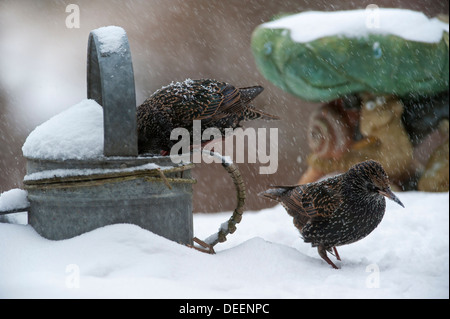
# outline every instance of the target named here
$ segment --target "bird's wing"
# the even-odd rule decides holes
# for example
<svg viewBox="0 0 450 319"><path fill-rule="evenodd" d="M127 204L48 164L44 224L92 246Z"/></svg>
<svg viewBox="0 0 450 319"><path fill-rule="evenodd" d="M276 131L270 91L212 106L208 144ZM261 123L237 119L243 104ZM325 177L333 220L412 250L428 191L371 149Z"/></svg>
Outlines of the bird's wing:
<svg viewBox="0 0 450 319"><path fill-rule="evenodd" d="M222 92L219 91L214 93L208 92L198 92L195 96L195 100L191 102L196 105L191 107L196 110L193 119L196 120L205 120L213 118L217 118L220 113L220 108L224 102L224 98L231 98L227 96L225 97Z"/></svg>
<svg viewBox="0 0 450 319"><path fill-rule="evenodd" d="M223 102L218 110L218 115L223 115L227 116L231 114L238 115L239 120L250 120L257 119L272 120L276 120L280 119L278 116L272 115L268 113L255 109L255 107L249 103L265 89L260 86L255 86L237 89L229 84L227 88L226 86L223 91Z"/></svg>
<svg viewBox="0 0 450 319"><path fill-rule="evenodd" d="M217 109L217 112L213 115L217 119L224 117L226 117L231 114L241 114L246 110L246 105L242 103L240 90L229 84L225 84L225 85L221 87L221 92L220 90L221 98L221 102Z"/></svg>
<svg viewBox="0 0 450 319"><path fill-rule="evenodd" d="M342 183L341 179L333 178L318 183L302 185L302 192L300 200L303 208L302 213L310 217L330 217L339 208L342 203L342 195L341 193Z"/></svg>
<svg viewBox="0 0 450 319"><path fill-rule="evenodd" d="M298 215L298 211L302 209L301 206L301 202L294 196L292 196L292 192L298 187L298 185L288 186L281 186L271 185L269 189L258 194L260 196L264 197L280 202L284 206L287 211L289 215L293 216L293 217Z"/></svg>
<svg viewBox="0 0 450 319"><path fill-rule="evenodd" d="M215 83L211 82L196 82L190 90L189 94L181 95L179 103L183 106L177 108L178 118L183 119L187 122L194 120L216 120L227 117L229 114L237 112L243 112L245 107L240 100L240 91L233 86L224 82L219 82Z"/></svg>

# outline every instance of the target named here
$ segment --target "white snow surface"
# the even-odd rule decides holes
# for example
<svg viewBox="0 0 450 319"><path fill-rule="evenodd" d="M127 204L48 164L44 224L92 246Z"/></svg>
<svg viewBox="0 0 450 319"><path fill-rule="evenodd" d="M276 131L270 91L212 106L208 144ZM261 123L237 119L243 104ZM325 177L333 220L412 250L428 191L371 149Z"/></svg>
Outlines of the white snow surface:
<svg viewBox="0 0 450 319"><path fill-rule="evenodd" d="M3 211L13 210L14 209L19 208L21 209L26 207L29 205L27 197L27 193L25 190L19 189L15 188L17 189L12 189L8 191L4 192L0 194L0 212Z"/></svg>
<svg viewBox="0 0 450 319"><path fill-rule="evenodd" d="M122 173L139 171L148 170L152 170L159 169L164 171L165 170L173 168L173 166L160 166L154 163L147 163L147 164L131 167L115 169L104 169L100 168L94 169L62 169L46 170L38 172L25 175L24 180L25 181L56 178L57 177L61 178L62 177L85 176L94 175L98 174L98 175L114 173Z"/></svg>
<svg viewBox="0 0 450 319"><path fill-rule="evenodd" d="M107 27L102 27L94 30L93 32L97 35L98 40L100 44L100 52L104 53L115 52L120 52L126 49L121 46L124 42L123 37L127 35L123 28L116 26L105 26Z"/></svg>
<svg viewBox="0 0 450 319"><path fill-rule="evenodd" d="M98 158L103 156L103 142L104 138L103 127L103 110L101 106L93 100L86 99L62 112L35 128L27 138L22 148L24 156L28 158L35 158L55 160L80 159Z"/></svg>
<svg viewBox="0 0 450 319"><path fill-rule="evenodd" d="M351 38L367 37L370 34L388 34L397 36L406 40L430 43L435 43L441 41L443 32L449 32L449 25L435 18L429 18L421 12L403 9L379 8L375 7L372 9L363 9L355 10L326 12L322 11L308 11L292 15L262 24L260 27L276 29L285 29L290 30L291 39L296 42L303 43L313 41L320 38L331 36L341 36Z"/></svg>
<svg viewBox="0 0 450 319"><path fill-rule="evenodd" d="M216 255L209 255L173 242L133 225L121 224L107 226L68 240L52 241L42 238L28 225L0 224L0 298L373 298L449 298L449 193L435 193L407 192L397 194L407 208L402 207L391 201L387 201L387 209L383 222L368 236L359 242L338 248L342 261L335 263L342 269L334 270L319 257L316 249L302 241L290 218L280 205L255 212L245 212L236 232L229 235L227 242L216 245ZM215 232L231 213L194 214L194 234L202 239Z"/></svg>

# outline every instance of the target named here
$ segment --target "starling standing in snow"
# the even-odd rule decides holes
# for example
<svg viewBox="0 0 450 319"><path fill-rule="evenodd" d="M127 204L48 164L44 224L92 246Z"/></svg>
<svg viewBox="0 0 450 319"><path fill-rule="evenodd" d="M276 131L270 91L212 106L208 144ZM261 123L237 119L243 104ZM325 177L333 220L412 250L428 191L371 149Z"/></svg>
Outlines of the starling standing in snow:
<svg viewBox="0 0 450 319"><path fill-rule="evenodd" d="M356 164L345 173L322 181L301 185L283 187L276 186L261 193L259 195L281 202L287 211L293 218L294 224L299 230L305 242L311 243L313 247L318 247L318 253L328 264L337 269L336 265L328 258L327 253L333 249L336 257L340 261L336 246L353 243L365 237L373 231L381 221L384 215L386 205L385 196L404 207L402 203L391 191L388 177L383 168L378 162L371 160Z"/></svg>
<svg viewBox="0 0 450 319"><path fill-rule="evenodd" d="M279 118L256 109L249 103L264 90L260 85L246 88L237 88L227 83L208 79L198 80L189 79L182 82L173 83L158 90L137 109L138 139L138 145L139 153L152 152L160 152L167 155L176 141L170 139L170 134L173 129L178 127L188 129L192 138L193 130L193 120L201 120L202 130L211 127L218 128L224 137L226 128L235 128L239 126L240 121L244 121L256 119L263 119L270 120ZM208 142L202 140L202 144Z"/></svg>

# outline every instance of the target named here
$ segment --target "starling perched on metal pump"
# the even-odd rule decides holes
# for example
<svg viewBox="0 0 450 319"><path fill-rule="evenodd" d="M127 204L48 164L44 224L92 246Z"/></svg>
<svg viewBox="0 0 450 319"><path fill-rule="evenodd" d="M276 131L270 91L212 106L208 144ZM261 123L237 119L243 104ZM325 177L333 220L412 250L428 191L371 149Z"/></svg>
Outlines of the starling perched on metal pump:
<svg viewBox="0 0 450 319"><path fill-rule="evenodd" d="M240 122L257 119L273 120L279 118L256 109L251 103L253 99L263 91L263 87L256 86L239 89L230 84L209 79L195 80L188 79L182 82L173 83L158 90L141 105L137 107L138 135L138 149L140 154L150 152L159 152L167 156L171 148L177 142L170 139L170 133L175 128L187 128L192 137L193 131L193 120L201 120L202 130L211 127L218 128L224 137L226 128L237 128ZM208 142L202 140L202 144Z"/></svg>
<svg viewBox="0 0 450 319"><path fill-rule="evenodd" d="M294 226L298 228L304 241L318 248L319 255L334 268L339 269L327 256L327 251L331 253L333 248L336 259L341 260L335 247L352 243L364 238L376 228L384 216L386 204L384 196L404 207L400 200L391 191L388 177L380 163L372 160L368 160L357 164L352 167L345 173L317 182L302 185L290 186L274 186L258 195L275 200L281 203L293 218Z"/></svg>
<svg viewBox="0 0 450 319"><path fill-rule="evenodd" d="M149 153L159 153L163 155L168 155L172 146L178 142L170 139L172 130L176 128L183 128L188 130L193 144L194 126L194 120L201 120L201 129L215 128L220 131L222 138L226 136L226 129L239 127L241 121L245 121L257 119L272 120L279 119L278 117L258 110L250 103L263 91L263 87L257 86L242 88L237 88L230 84L209 79L195 80L188 79L182 82L173 82L157 91L141 105L137 109L138 145L138 154ZM215 152L202 150L212 156L220 158L223 166L231 177L236 188L237 200L236 208L225 227L221 226L218 233L210 236L203 241L196 238L192 240L203 248L191 246L199 250L210 253L214 253L213 245L226 240L226 235L235 232L236 224L240 222L246 197L245 184L237 166L225 157ZM202 139L200 147L211 141Z"/></svg>

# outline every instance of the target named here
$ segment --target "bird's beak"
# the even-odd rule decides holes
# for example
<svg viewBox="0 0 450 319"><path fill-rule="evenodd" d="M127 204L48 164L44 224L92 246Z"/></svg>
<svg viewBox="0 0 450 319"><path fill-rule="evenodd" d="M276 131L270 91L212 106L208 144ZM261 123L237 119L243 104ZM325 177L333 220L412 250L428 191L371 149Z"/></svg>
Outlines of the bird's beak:
<svg viewBox="0 0 450 319"><path fill-rule="evenodd" d="M401 201L397 198L391 190L390 188L386 188L388 189L378 191L381 195L385 196L390 199L394 201L404 208L405 207Z"/></svg>

